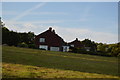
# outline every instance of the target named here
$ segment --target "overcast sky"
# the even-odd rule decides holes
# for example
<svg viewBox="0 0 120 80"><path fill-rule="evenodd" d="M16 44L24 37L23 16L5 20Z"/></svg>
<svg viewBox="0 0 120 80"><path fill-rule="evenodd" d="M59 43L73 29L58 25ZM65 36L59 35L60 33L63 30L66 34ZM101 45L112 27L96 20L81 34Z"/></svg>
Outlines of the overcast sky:
<svg viewBox="0 0 120 80"><path fill-rule="evenodd" d="M54 30L55 28L56 33L62 37L66 42L72 41L76 38L79 38L81 41L87 38L92 40L96 42L109 43L114 43L118 42L118 3L116 2L42 2L44 3L38 2L3 2L2 5L2 19L5 23L8 29L13 30L19 32L26 32L31 31L35 33L37 35L46 30L47 30L51 25Z"/></svg>

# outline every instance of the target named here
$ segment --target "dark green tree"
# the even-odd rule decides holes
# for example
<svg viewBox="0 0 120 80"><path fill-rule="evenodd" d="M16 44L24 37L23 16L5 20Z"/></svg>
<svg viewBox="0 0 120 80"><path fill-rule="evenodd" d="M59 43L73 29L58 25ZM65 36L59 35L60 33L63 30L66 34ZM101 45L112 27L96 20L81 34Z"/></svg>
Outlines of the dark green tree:
<svg viewBox="0 0 120 80"><path fill-rule="evenodd" d="M6 27L2 27L2 44L8 44L9 43L8 39L9 41L9 32L10 32Z"/></svg>
<svg viewBox="0 0 120 80"><path fill-rule="evenodd" d="M88 39L83 40L82 42L85 48L86 47L90 47L90 51L91 51L95 52L97 48L97 44L95 42Z"/></svg>

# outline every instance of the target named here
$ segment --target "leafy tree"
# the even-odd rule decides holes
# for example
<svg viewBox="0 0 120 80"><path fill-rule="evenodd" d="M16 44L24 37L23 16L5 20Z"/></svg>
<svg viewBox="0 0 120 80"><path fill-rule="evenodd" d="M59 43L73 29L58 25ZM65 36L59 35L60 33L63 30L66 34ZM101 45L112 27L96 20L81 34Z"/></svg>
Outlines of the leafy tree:
<svg viewBox="0 0 120 80"><path fill-rule="evenodd" d="M97 46L97 51L104 52L102 53L107 52L108 49L108 45L107 44L99 43Z"/></svg>
<svg viewBox="0 0 120 80"><path fill-rule="evenodd" d="M8 44L9 42L8 43L9 37L9 32L10 32L6 27L2 27L2 44Z"/></svg>
<svg viewBox="0 0 120 80"><path fill-rule="evenodd" d="M84 47L90 47L90 51L94 51L95 52L97 48L97 46L95 42L88 39L83 40L82 42L84 45Z"/></svg>
<svg viewBox="0 0 120 80"><path fill-rule="evenodd" d="M34 32L30 32L32 31L28 32L28 39L30 44L34 44L34 40L35 36Z"/></svg>
<svg viewBox="0 0 120 80"><path fill-rule="evenodd" d="M27 44L34 44L34 38L35 36L33 32L29 32L27 33L19 33L20 37L20 41L21 43L24 42Z"/></svg>
<svg viewBox="0 0 120 80"><path fill-rule="evenodd" d="M31 48L36 49L37 48L35 44L29 44L28 47Z"/></svg>
<svg viewBox="0 0 120 80"><path fill-rule="evenodd" d="M107 55L116 56L120 55L120 43L114 44L107 44L99 43L97 47L97 51L101 53L98 54Z"/></svg>
<svg viewBox="0 0 120 80"><path fill-rule="evenodd" d="M0 18L0 27L4 27L5 25L1 20L1 16Z"/></svg>
<svg viewBox="0 0 120 80"><path fill-rule="evenodd" d="M26 44L34 44L34 36L35 36L33 32L23 33L19 33L12 31L11 31L5 27L2 27L2 44L7 44L11 46L14 45L15 46L19 45L17 44L20 43L24 42Z"/></svg>
<svg viewBox="0 0 120 80"><path fill-rule="evenodd" d="M116 45L115 43L111 50L111 55L114 56L119 56L120 54L120 43L117 43Z"/></svg>
<svg viewBox="0 0 120 80"><path fill-rule="evenodd" d="M9 37L8 42L10 43L7 43L11 46L12 45L17 46L20 41L20 37L18 33L13 31L10 31L8 37Z"/></svg>

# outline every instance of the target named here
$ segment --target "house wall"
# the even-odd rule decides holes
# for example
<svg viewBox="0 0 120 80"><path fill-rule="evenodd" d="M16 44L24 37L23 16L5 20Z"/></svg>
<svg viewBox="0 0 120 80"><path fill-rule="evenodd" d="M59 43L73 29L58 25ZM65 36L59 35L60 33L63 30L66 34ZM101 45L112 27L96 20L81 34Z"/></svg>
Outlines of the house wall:
<svg viewBox="0 0 120 80"><path fill-rule="evenodd" d="M55 49L55 47L59 47L59 51L62 51L62 46L64 43L63 39L56 34L55 35L55 31L53 32L52 30L48 30L44 32L35 37L35 43L38 48L39 48L39 45L47 45L48 46L48 50L51 50L51 46L52 48L53 46L52 51L54 47L55 51L56 50L58 49ZM39 39L41 38L45 38L45 42L40 42Z"/></svg>
<svg viewBox="0 0 120 80"><path fill-rule="evenodd" d="M63 46L63 52L68 52L69 50L69 46Z"/></svg>
<svg viewBox="0 0 120 80"><path fill-rule="evenodd" d="M68 44L72 47L78 48L83 47L83 44L77 39L69 43Z"/></svg>

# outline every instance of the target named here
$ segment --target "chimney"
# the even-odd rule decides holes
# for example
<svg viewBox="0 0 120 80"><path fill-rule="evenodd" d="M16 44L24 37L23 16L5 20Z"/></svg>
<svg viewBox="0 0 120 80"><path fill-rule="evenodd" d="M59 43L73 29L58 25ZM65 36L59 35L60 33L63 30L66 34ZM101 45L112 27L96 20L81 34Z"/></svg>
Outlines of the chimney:
<svg viewBox="0 0 120 80"><path fill-rule="evenodd" d="M53 30L53 33L55 33L55 30Z"/></svg>
<svg viewBox="0 0 120 80"><path fill-rule="evenodd" d="M49 27L49 30L52 31L52 27Z"/></svg>
<svg viewBox="0 0 120 80"><path fill-rule="evenodd" d="M76 41L78 41L78 38L76 38Z"/></svg>

